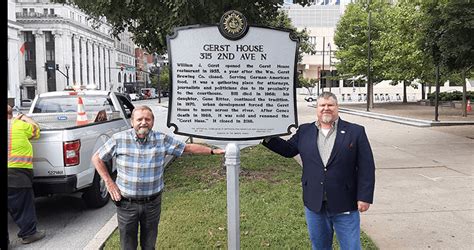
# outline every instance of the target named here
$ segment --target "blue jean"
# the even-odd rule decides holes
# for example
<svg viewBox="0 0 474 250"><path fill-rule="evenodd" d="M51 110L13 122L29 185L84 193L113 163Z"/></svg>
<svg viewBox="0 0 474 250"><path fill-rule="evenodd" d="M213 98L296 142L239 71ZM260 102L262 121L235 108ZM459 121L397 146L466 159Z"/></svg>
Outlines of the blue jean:
<svg viewBox="0 0 474 250"><path fill-rule="evenodd" d="M360 234L360 216L358 210L342 213L335 214L328 211L327 210L325 203L323 203L322 209L317 213L308 209L305 205L305 212L309 235L312 245L312 249L326 249L331 250L332 246L334 230L335 230L338 242L341 250L351 249L361 249Z"/></svg>
<svg viewBox="0 0 474 250"><path fill-rule="evenodd" d="M141 249L146 250L155 249L161 210L161 195L152 201L144 203L140 203L130 202L123 199L117 203L117 212L118 226L120 235L121 249L128 250L133 249L137 249L138 243L138 230L140 227L140 243Z"/></svg>

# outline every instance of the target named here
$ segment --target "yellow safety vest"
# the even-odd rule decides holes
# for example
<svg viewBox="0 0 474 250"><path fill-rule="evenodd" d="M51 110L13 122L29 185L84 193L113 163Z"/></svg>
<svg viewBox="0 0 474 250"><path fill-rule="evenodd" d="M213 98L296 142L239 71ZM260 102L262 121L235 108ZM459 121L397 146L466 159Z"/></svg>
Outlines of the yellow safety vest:
<svg viewBox="0 0 474 250"><path fill-rule="evenodd" d="M29 139L38 139L40 136L40 131L38 127L23 121L16 119L8 119L8 168L22 168L33 169L33 149Z"/></svg>

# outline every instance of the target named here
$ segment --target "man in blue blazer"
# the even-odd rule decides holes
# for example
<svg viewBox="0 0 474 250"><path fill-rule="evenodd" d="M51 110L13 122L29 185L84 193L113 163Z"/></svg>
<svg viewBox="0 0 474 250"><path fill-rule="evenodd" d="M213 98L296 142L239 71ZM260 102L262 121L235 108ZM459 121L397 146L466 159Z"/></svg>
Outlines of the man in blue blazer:
<svg viewBox="0 0 474 250"><path fill-rule="evenodd" d="M285 157L293 157L300 154L303 165L302 181L303 199L308 230L313 249L332 249L333 234L335 230L341 249L360 249L360 221L359 212L366 212L373 201L373 197L375 181L375 166L372 151L367 136L363 127L340 119L338 115L338 105L336 96L329 92L323 92L317 99L317 121L301 125L293 136L287 141L277 137L264 139L263 145L275 152Z"/></svg>

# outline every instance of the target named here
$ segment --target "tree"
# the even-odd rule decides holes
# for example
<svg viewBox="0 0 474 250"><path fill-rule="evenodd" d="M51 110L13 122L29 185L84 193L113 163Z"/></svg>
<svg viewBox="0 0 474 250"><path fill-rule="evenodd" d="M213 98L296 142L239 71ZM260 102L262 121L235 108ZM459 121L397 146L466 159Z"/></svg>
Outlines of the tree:
<svg viewBox="0 0 474 250"><path fill-rule="evenodd" d="M73 4L92 17L98 25L105 21L112 26L115 38L127 28L133 35L133 39L136 44L141 47L152 53L164 54L167 50L166 36L172 33L175 27L199 24L214 24L219 23L221 17L226 11L233 10L237 10L245 15L249 24L257 24L261 25L270 24L274 20L281 16L279 9L282 5L284 1L268 0L246 1L242 0L195 0L191 1L187 0L177 0L173 1L161 0L152 1L146 0L53 0L53 2L67 4ZM309 4L310 0L295 0L294 2L304 6Z"/></svg>
<svg viewBox="0 0 474 250"><path fill-rule="evenodd" d="M169 91L169 68L168 66L164 66L161 71L159 80L160 86L162 91Z"/></svg>
<svg viewBox="0 0 474 250"><path fill-rule="evenodd" d="M446 72L444 75L452 79L456 78L454 74L461 74L463 89L463 103L462 107L463 111L462 115L466 117L466 77L472 74L472 67L474 63L474 43L472 36L474 29L474 5L468 1L456 1L439 0L423 2L422 9L425 16L423 26L424 38L421 44L422 47L430 56L431 61Z"/></svg>
<svg viewBox="0 0 474 250"><path fill-rule="evenodd" d="M403 85L403 102L406 103L407 101L406 89L419 75L423 66L423 54L418 45L419 35L420 24L419 21L422 13L418 11L419 7L412 1L400 1L395 5L389 7L386 16L386 26L380 32L379 40L374 41L374 45L380 53L382 61L382 74L385 79L390 79L395 84L401 81Z"/></svg>
<svg viewBox="0 0 474 250"><path fill-rule="evenodd" d="M303 77L303 74L299 74L298 77L299 87L307 88L309 95L313 95L313 92L315 85L316 87L317 79L308 79Z"/></svg>
<svg viewBox="0 0 474 250"><path fill-rule="evenodd" d="M468 1L447 1L442 8L441 17L442 21L439 32L441 33L437 43L440 51L441 63L446 66L448 70L461 72L463 91L462 114L463 118L467 116L466 85L466 76L470 73L474 63L474 41L473 37L474 31L474 4Z"/></svg>
<svg viewBox="0 0 474 250"><path fill-rule="evenodd" d="M369 42L375 44L379 38L381 30L386 26L386 22L385 17L389 4L384 1L375 1L371 3L367 1L357 1L354 3L348 4L344 13L340 19L336 29L334 40L338 48L335 55L339 62L336 65L339 75L345 75L356 76L363 75L368 76L368 71L369 59L368 54ZM381 57L381 52L377 50L377 47L371 47L370 54L370 71L371 79L376 83L383 80L383 65ZM369 28L368 15L369 11L371 12L370 33L370 42L369 39ZM368 102L373 106L372 96L368 96ZM372 81L367 88L372 90Z"/></svg>

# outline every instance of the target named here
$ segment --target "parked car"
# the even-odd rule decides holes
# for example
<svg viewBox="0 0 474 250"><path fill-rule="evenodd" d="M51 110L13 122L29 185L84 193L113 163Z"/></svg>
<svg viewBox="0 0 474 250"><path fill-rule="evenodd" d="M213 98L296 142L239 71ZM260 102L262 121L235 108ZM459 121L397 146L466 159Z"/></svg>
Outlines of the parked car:
<svg viewBox="0 0 474 250"><path fill-rule="evenodd" d="M306 100L308 102L312 102L317 100L317 96L315 95L310 95L304 98L304 100Z"/></svg>
<svg viewBox="0 0 474 250"><path fill-rule="evenodd" d="M139 94L135 93L130 93L129 95L131 100L134 101L140 100L140 98Z"/></svg>

